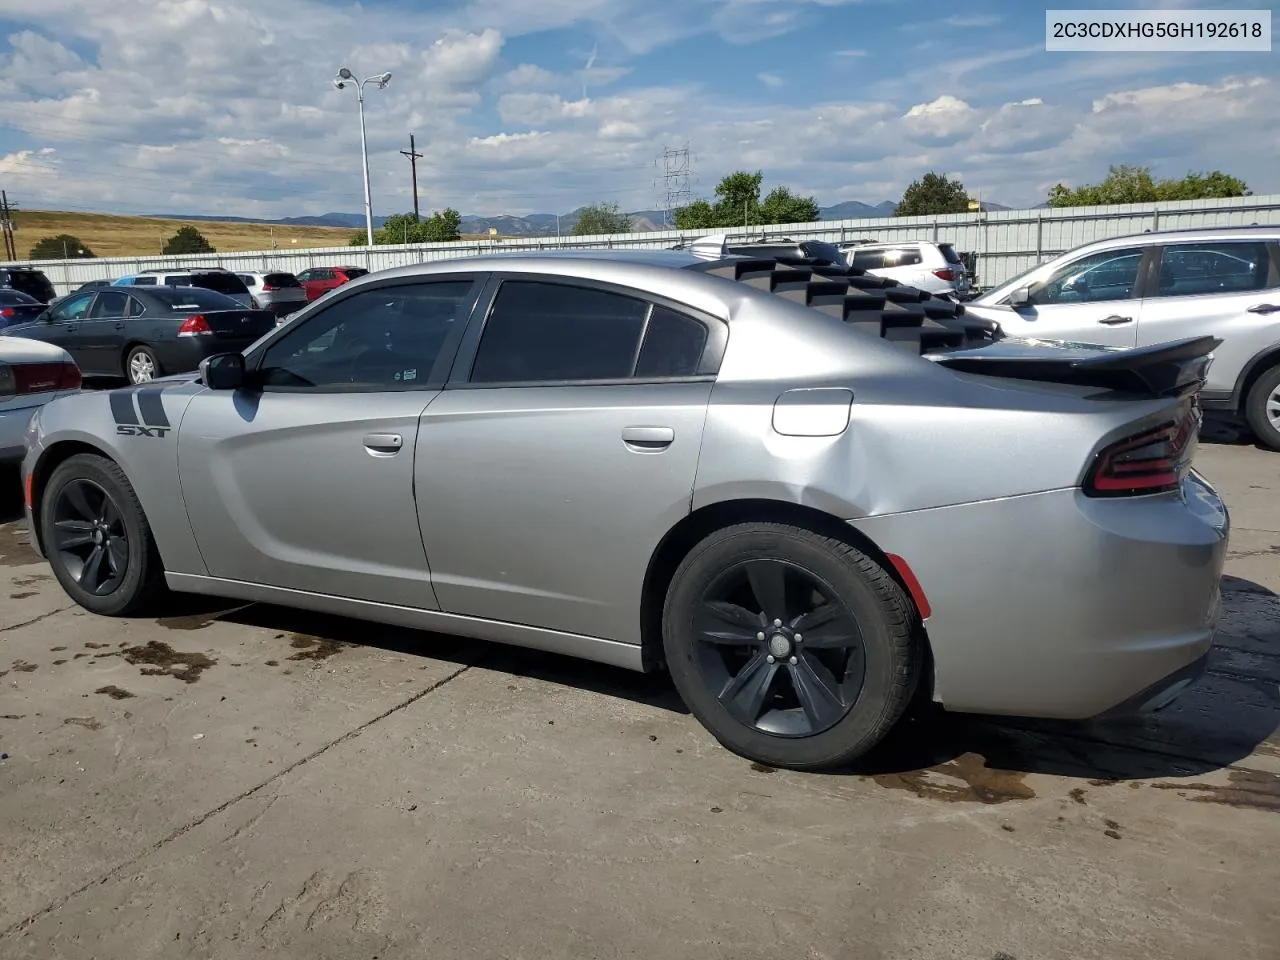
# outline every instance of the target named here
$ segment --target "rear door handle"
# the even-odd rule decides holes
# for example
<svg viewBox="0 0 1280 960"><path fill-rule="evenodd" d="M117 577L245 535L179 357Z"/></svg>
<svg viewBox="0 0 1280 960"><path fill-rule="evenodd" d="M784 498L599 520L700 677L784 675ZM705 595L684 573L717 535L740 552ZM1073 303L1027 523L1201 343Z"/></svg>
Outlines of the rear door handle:
<svg viewBox="0 0 1280 960"><path fill-rule="evenodd" d="M1104 325L1118 325L1132 322L1132 318L1126 316L1112 315L1099 320L1098 323Z"/></svg>
<svg viewBox="0 0 1280 960"><path fill-rule="evenodd" d="M1262 303L1248 307L1247 312L1259 314L1269 314L1275 312L1280 311L1280 305L1266 303Z"/></svg>
<svg viewBox="0 0 1280 960"><path fill-rule="evenodd" d="M623 429L622 434L622 439L627 446L636 450L650 452L663 450L674 441L674 431L671 427L651 426L631 426Z"/></svg>
<svg viewBox="0 0 1280 960"><path fill-rule="evenodd" d="M364 436L363 441L364 445L369 452L376 456L391 456L398 452L403 446L403 439L400 434L382 433L372 433Z"/></svg>

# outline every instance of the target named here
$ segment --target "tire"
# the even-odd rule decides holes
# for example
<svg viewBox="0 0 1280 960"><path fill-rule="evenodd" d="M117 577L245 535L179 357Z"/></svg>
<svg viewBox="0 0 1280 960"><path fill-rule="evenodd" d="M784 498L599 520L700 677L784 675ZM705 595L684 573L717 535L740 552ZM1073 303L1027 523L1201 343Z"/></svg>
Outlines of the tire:
<svg viewBox="0 0 1280 960"><path fill-rule="evenodd" d="M164 588L163 568L148 521L131 485L118 465L106 458L91 454L79 454L58 465L44 488L39 505L42 543L55 577L74 602L89 611L106 616L128 616L143 610ZM102 551L92 575L88 568L97 550ZM105 527L93 523L94 516L105 519Z"/></svg>
<svg viewBox="0 0 1280 960"><path fill-rule="evenodd" d="M135 385L148 382L164 374L152 348L140 345L129 350L126 356L125 367L125 374L130 383Z"/></svg>
<svg viewBox="0 0 1280 960"><path fill-rule="evenodd" d="M1266 370L1251 387L1245 402L1244 413L1250 427L1259 443L1273 451L1280 451L1280 365ZM1272 412L1268 414L1269 406Z"/></svg>
<svg viewBox="0 0 1280 960"><path fill-rule="evenodd" d="M740 756L774 767L814 770L847 765L879 743L900 719L917 689L923 654L912 605L900 586L879 564L847 543L782 523L746 523L716 531L697 545L677 568L666 598L663 619L664 654L675 686L692 713L724 747ZM799 586L806 581L826 598L825 604L808 610ZM779 603L774 569L781 568L782 598ZM826 696L815 696L814 679L824 681ZM775 602L760 604L757 592L774 596ZM781 618L760 607L785 607ZM757 711L761 688L768 694Z"/></svg>

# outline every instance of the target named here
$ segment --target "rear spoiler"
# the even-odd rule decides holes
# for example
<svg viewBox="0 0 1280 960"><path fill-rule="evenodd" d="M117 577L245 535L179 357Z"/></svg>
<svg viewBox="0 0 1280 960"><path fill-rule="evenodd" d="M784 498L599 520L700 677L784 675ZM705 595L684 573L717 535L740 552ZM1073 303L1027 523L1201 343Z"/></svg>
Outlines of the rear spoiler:
<svg viewBox="0 0 1280 960"><path fill-rule="evenodd" d="M975 349L928 355L928 359L954 370L988 376L1088 386L1160 397L1182 397L1195 393L1203 386L1213 350L1223 342L1211 336L1201 336L1136 348L1124 349L1058 341L1008 339Z"/></svg>

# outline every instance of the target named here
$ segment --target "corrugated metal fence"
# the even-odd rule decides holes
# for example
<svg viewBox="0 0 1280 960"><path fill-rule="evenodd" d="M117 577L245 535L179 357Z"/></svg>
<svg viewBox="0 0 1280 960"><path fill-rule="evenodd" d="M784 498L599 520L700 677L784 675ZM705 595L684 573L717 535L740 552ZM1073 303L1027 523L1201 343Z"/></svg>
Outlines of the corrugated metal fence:
<svg viewBox="0 0 1280 960"><path fill-rule="evenodd" d="M997 285L1049 257L1094 240L1153 230L1280 224L1280 194L1229 199L1057 209L1020 210L922 217L828 221L754 228L739 235L768 235L839 242L863 239L878 241L937 240L952 243L958 251L973 255L979 284L986 287ZM283 270L296 273L311 266L362 265L373 271L412 263L498 252L550 250L560 248L665 248L708 232L672 230L618 235L553 238L509 238L493 241L256 251L165 257L161 256L42 261L38 263L62 294L89 280L111 278L145 269L217 266L243 271Z"/></svg>

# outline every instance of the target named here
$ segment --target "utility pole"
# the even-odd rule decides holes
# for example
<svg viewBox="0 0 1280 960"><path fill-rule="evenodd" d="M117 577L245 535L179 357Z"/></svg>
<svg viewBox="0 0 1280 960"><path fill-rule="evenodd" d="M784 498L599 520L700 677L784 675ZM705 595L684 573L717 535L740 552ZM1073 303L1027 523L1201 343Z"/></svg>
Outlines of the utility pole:
<svg viewBox="0 0 1280 960"><path fill-rule="evenodd" d="M668 228L674 225L674 214L675 210L688 205L692 198L690 179L692 174L691 155L687 142L682 148L665 147L659 158L662 166L662 173L660 177L662 183L664 223Z"/></svg>
<svg viewBox="0 0 1280 960"><path fill-rule="evenodd" d="M416 173L416 160L424 156L420 153L416 152L414 138L414 134L410 132L410 150L399 152L410 160L413 190L414 208L414 214L415 222L419 222L419 206L418 189Z"/></svg>
<svg viewBox="0 0 1280 960"><path fill-rule="evenodd" d="M7 195L6 191L0 191L0 223L2 223L6 255L7 260L18 260L15 238L13 234L12 213L7 200Z"/></svg>

